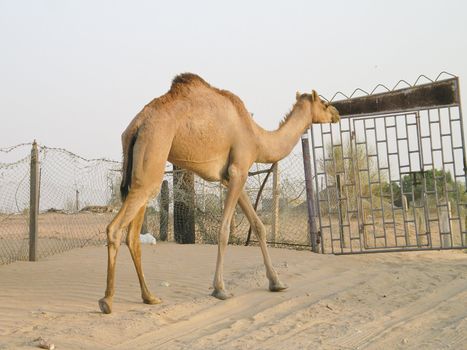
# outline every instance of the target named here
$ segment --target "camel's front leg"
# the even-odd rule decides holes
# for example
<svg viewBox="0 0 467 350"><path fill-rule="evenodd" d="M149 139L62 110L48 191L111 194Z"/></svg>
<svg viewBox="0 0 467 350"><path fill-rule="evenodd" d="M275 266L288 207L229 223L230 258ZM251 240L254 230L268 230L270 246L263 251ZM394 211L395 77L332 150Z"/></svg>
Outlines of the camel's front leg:
<svg viewBox="0 0 467 350"><path fill-rule="evenodd" d="M260 219L256 213L246 192L243 189L239 198L239 204L250 223L257 237L262 253L264 262L266 269L266 275L269 281L269 289L272 291L279 291L283 290L287 288L287 286L281 283L278 277L277 273L273 267L267 248L266 239L266 230L263 224Z"/></svg>
<svg viewBox="0 0 467 350"><path fill-rule="evenodd" d="M246 181L248 168L243 171L233 164L229 168L229 177L228 188L223 213L221 227L218 237L218 252L215 276L213 285L214 289L212 296L222 300L229 298L230 296L225 289L223 277L223 268L225 251L227 246L230 232L230 224L240 194Z"/></svg>

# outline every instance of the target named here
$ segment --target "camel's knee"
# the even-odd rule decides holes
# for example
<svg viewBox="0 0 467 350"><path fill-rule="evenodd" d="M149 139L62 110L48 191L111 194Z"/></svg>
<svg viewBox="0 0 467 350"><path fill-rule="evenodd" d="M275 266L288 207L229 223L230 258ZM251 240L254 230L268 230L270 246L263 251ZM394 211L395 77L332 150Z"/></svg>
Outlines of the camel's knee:
<svg viewBox="0 0 467 350"><path fill-rule="evenodd" d="M253 226L253 229L259 240L265 240L266 238L266 230L264 226L261 222L257 221L256 220Z"/></svg>
<svg viewBox="0 0 467 350"><path fill-rule="evenodd" d="M119 245L120 243L120 237L121 235L120 230L117 230L112 223L108 225L106 229L107 241L108 246L112 246L115 247Z"/></svg>
<svg viewBox="0 0 467 350"><path fill-rule="evenodd" d="M162 177L139 178L137 177L132 180L132 187L129 193L127 200L139 202L143 198L143 202L150 198L155 197L159 193L161 186L162 181Z"/></svg>
<svg viewBox="0 0 467 350"><path fill-rule="evenodd" d="M132 248L134 243L133 244L134 239L132 237L131 232L128 232L127 236L126 237L126 242L127 246L131 249Z"/></svg>
<svg viewBox="0 0 467 350"><path fill-rule="evenodd" d="M140 243L138 237L139 239L139 234L133 233L132 235L132 232L129 232L126 238L126 243L130 250L132 250L137 249Z"/></svg>
<svg viewBox="0 0 467 350"><path fill-rule="evenodd" d="M218 236L218 243L223 245L227 245L229 237L230 231L230 224L226 223L222 223L221 226Z"/></svg>
<svg viewBox="0 0 467 350"><path fill-rule="evenodd" d="M111 243L114 242L115 238L114 231L115 233L115 231L111 225L112 224L109 224L106 229L107 243Z"/></svg>

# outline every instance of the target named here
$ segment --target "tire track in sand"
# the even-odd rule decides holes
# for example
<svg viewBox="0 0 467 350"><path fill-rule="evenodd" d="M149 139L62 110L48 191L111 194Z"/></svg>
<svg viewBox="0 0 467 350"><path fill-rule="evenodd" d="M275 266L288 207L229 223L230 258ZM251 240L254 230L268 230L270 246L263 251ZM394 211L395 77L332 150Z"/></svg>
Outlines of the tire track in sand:
<svg viewBox="0 0 467 350"><path fill-rule="evenodd" d="M467 294L467 279L458 279L436 289L428 295L398 309L379 319L359 327L360 332L335 339L329 344L351 349L363 349L368 347L377 346L377 342L389 334L397 327L403 327L418 318L429 313L436 313L440 306L445 304L455 299L466 300L462 296ZM465 341L465 336L455 341L460 342Z"/></svg>
<svg viewBox="0 0 467 350"><path fill-rule="evenodd" d="M273 293L258 290L241 295L229 300L217 303L212 306L201 311L189 319L175 323L120 344L116 349L127 349L131 348L146 349L153 349L162 346L175 345L175 343L186 345L195 341L199 342L204 338L237 324L244 329L248 329L248 323L244 320L252 320L257 314L267 313L270 320L272 313L280 317L317 302L331 294L339 293L367 280L371 274L363 275L350 270L335 276L318 280L314 279L283 293ZM303 298L308 292L309 296ZM236 333L240 330L235 328Z"/></svg>

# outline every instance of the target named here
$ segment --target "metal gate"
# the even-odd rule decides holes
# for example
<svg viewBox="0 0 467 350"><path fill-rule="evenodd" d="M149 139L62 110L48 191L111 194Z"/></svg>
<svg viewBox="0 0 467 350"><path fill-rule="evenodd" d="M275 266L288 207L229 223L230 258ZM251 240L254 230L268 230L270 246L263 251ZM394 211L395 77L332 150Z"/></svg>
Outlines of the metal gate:
<svg viewBox="0 0 467 350"><path fill-rule="evenodd" d="M372 93L331 102L341 113L342 120L339 124L313 125L311 134L314 175L314 193L321 252L337 254L407 250L467 248L467 222L466 163L458 78L450 75L449 79L431 81L426 84L418 84L420 77L413 86L374 94L375 90L385 88L380 84Z"/></svg>

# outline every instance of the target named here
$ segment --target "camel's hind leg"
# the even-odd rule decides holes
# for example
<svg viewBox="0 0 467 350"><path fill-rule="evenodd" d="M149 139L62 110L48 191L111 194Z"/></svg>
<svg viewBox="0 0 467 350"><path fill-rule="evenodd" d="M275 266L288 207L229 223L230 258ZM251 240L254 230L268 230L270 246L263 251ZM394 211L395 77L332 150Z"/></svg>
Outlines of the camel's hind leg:
<svg viewBox="0 0 467 350"><path fill-rule="evenodd" d="M117 215L107 227L108 255L107 284L104 298L99 300L99 305L102 312L109 313L112 311L112 304L114 292L115 280L115 266L116 258L123 230L131 223L146 204L148 199L159 192L164 172L166 160L170 149L173 136L172 131L162 127L155 130L140 130L133 152L133 158L132 181L129 193ZM137 258L135 265L138 273L142 273L141 269L140 258ZM137 225L133 224L132 232L136 232ZM149 292L146 296L150 302L151 300ZM135 250L131 255L139 256Z"/></svg>
<svg viewBox="0 0 467 350"><path fill-rule="evenodd" d="M271 259L268 252L266 242L266 230L263 224L260 219L257 215L250 201L246 192L243 189L238 202L250 223L257 237L262 253L264 262L266 269L266 274L269 281L269 289L272 291L279 291L283 290L287 288L287 286L281 283L279 279L277 274L272 265Z"/></svg>
<svg viewBox="0 0 467 350"><path fill-rule="evenodd" d="M130 224L127 237L127 244L134 263L135 267L138 277L141 289L142 297L144 303L151 304L157 304L161 302L161 300L151 294L145 282L144 274L142 269L141 258L141 245L139 237L141 229L144 219L144 214L146 209L146 205L144 205Z"/></svg>
<svg viewBox="0 0 467 350"><path fill-rule="evenodd" d="M117 215L107 227L108 264L107 271L107 284L105 293L105 297L99 300L99 304L100 308L103 313L111 313L114 293L115 281L115 267L117 254L118 252L123 231L134 218L142 206L146 203L148 196L138 191L130 191L128 196Z"/></svg>

